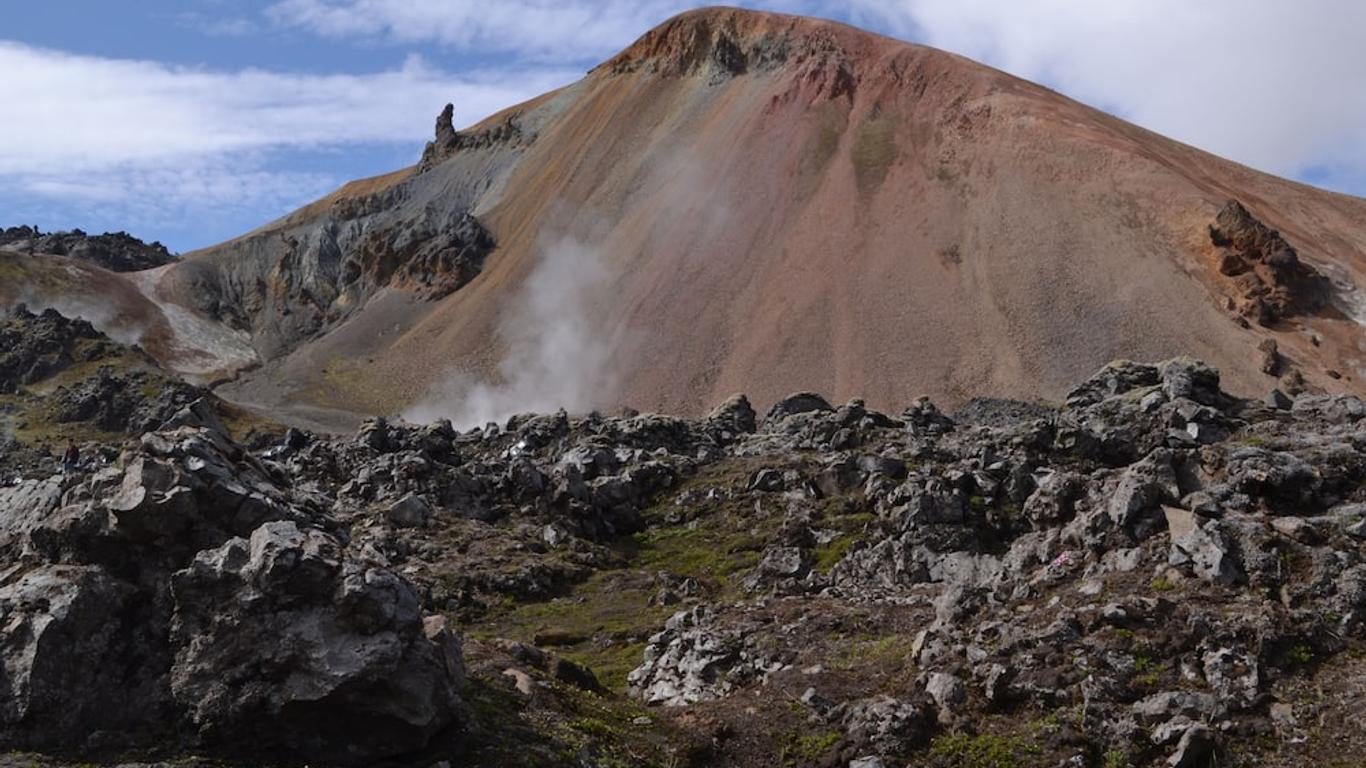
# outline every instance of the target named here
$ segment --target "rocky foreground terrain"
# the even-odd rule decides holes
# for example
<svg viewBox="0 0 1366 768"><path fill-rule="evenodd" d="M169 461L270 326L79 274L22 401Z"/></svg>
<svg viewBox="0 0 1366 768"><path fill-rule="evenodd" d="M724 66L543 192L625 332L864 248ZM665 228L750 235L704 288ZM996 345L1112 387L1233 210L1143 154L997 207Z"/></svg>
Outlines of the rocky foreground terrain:
<svg viewBox="0 0 1366 768"><path fill-rule="evenodd" d="M1232 399L1206 365L1185 358L1156 365L1115 362L1076 387L1061 405L977 399L950 416L922 399L895 416L802 393L777 402L761 419L740 395L693 421L657 415L530 415L471 431L371 421L348 440L221 421L225 405L205 396L171 410L161 428L89 440L82 469L63 476L29 431L12 434L0 498L0 742L3 765L64 765L94 761L188 765L977 766L1098 766L1357 765L1366 740L1357 718L1366 697L1366 403L1346 395ZM34 363L2 369L21 396ZM86 330L59 317L22 315L17 321Z"/></svg>

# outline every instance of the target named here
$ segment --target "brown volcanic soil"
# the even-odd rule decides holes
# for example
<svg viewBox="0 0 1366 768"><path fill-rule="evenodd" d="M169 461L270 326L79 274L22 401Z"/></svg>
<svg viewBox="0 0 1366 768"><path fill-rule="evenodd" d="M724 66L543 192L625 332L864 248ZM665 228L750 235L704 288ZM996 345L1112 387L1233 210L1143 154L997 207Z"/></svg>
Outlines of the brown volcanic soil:
<svg viewBox="0 0 1366 768"><path fill-rule="evenodd" d="M1224 305L1234 286L1220 274L1207 228L1226 199L1235 198L1284 235L1308 262L1333 264L1338 276L1366 286L1366 201L1275 178L1169 140L1039 87L954 55L823 21L727 9L686 13L666 23L575 85L518 109L540 121L537 138L475 210L500 243L479 277L435 306L413 311L401 334L367 340L363 357L335 338L315 341L327 359L351 358L344 381L333 379L322 400L358 410L393 411L419 398L454 366L492 376L502 352L498 326L547 246L567 237L595 248L610 270L589 319L599 333L626 338L613 359L622 382L600 402L694 414L738 390L763 404L796 389L815 389L838 401L856 395L881 408L899 408L923 393L949 405L979 394L1056 400L1070 384L1112 358L1158 359L1191 353L1221 368L1228 390L1263 393L1277 382L1259 371L1258 342L1270 335L1313 386L1361 391L1366 372L1366 335L1361 324L1333 310L1267 328L1242 328ZM318 380L317 354L266 369L273 378ZM369 184L399 183L398 174Z"/></svg>
<svg viewBox="0 0 1366 768"><path fill-rule="evenodd" d="M235 376L241 369L257 364L257 359L246 335L185 309L179 303L163 301L153 286L178 263L139 272L112 272L84 260L49 254L35 255L0 249L0 311L21 303L36 312L51 308L66 316L84 318L109 337L126 345L138 345L163 367L195 383L207 385Z"/></svg>

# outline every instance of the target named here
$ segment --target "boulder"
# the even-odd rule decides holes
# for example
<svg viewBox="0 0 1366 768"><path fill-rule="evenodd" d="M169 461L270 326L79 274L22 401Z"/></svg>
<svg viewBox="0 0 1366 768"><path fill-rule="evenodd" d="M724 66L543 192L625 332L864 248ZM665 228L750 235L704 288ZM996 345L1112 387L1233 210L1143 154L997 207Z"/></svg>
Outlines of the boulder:
<svg viewBox="0 0 1366 768"><path fill-rule="evenodd" d="M432 514L432 510L429 504L421 497L410 493L385 509L385 518L398 527L420 527L426 525Z"/></svg>
<svg viewBox="0 0 1366 768"><path fill-rule="evenodd" d="M1130 710L1141 719L1149 722L1169 719L1176 716L1183 716L1195 721L1207 720L1213 716L1218 706L1218 701L1213 694L1199 691L1168 691L1149 695L1133 703Z"/></svg>
<svg viewBox="0 0 1366 768"><path fill-rule="evenodd" d="M931 729L929 714L926 707L885 695L881 695L852 702L843 717L843 726L849 740L857 744L868 746L883 756L903 755L912 750L914 746L929 736Z"/></svg>
<svg viewBox="0 0 1366 768"><path fill-rule="evenodd" d="M221 420L215 407L207 397L202 397L177 411L158 428L162 430L169 430L183 427L206 428L224 437L228 436L228 430Z"/></svg>
<svg viewBox="0 0 1366 768"><path fill-rule="evenodd" d="M778 401L769 409L764 418L764 424L771 424L793 415L816 412L830 412L835 409L824 398L817 394L808 392L803 392L790 395Z"/></svg>
<svg viewBox="0 0 1366 768"><path fill-rule="evenodd" d="M27 480L10 487L0 487L0 551L5 551L14 559L30 551L30 537L35 530L48 525L52 514L61 503L62 491L62 481L58 476L39 480Z"/></svg>
<svg viewBox="0 0 1366 768"><path fill-rule="evenodd" d="M0 586L0 642L4 645L3 678L0 682L0 722L4 743L32 748L84 749L92 736L139 728L147 720L164 714L164 697L158 687L156 663L146 657L158 649L156 633L138 623L138 589L113 577L97 566L49 565L34 569Z"/></svg>
<svg viewBox="0 0 1366 768"><path fill-rule="evenodd" d="M714 429L728 433L732 436L753 433L756 429L756 414L747 397L743 394L735 394L712 410L707 419L710 426Z"/></svg>
<svg viewBox="0 0 1366 768"><path fill-rule="evenodd" d="M1204 725L1194 724L1186 728L1180 739L1177 748L1168 759L1167 763L1170 768L1206 768L1211 765L1218 749L1216 733Z"/></svg>
<svg viewBox="0 0 1366 768"><path fill-rule="evenodd" d="M1328 424L1353 424L1366 418L1366 402L1357 396L1345 395L1303 395L1296 398L1292 409L1297 416Z"/></svg>
<svg viewBox="0 0 1366 768"><path fill-rule="evenodd" d="M1219 647L1205 652L1201 659L1205 679L1210 688L1224 705L1233 708L1250 706L1257 698L1261 690L1262 679L1259 664L1255 655L1229 647Z"/></svg>
<svg viewBox="0 0 1366 768"><path fill-rule="evenodd" d="M933 672L929 676L926 686L926 692L934 701L938 710L938 716L941 723L950 723L966 700L966 690L961 680L956 676L941 672Z"/></svg>
<svg viewBox="0 0 1366 768"><path fill-rule="evenodd" d="M926 397L921 397L916 400L902 413L901 420L912 434L929 436L945 434L954 430L956 425L952 419L945 415Z"/></svg>
<svg viewBox="0 0 1366 768"><path fill-rule="evenodd" d="M1224 404L1225 398L1220 388L1220 375L1218 371L1200 361L1187 358L1178 358L1164 362L1160 367L1163 391L1171 400L1186 399L1208 406L1218 406Z"/></svg>
<svg viewBox="0 0 1366 768"><path fill-rule="evenodd" d="M1076 502L1085 489L1085 478L1075 473L1063 471L1049 471L1037 480L1037 487L1025 500L1022 511L1024 515L1035 528L1045 528L1063 524L1072 519Z"/></svg>
<svg viewBox="0 0 1366 768"><path fill-rule="evenodd" d="M1292 408L1294 401L1279 389L1274 388L1263 398L1263 403L1269 407L1279 410L1288 410Z"/></svg>
<svg viewBox="0 0 1366 768"><path fill-rule="evenodd" d="M745 622L720 622L710 606L700 605L688 610L678 612L668 619L663 630L650 638L641 665L628 674L628 693L650 705L679 706L721 698L752 680L770 668L780 668L781 664L769 660L763 652L747 645L748 628Z"/></svg>
<svg viewBox="0 0 1366 768"><path fill-rule="evenodd" d="M1217 521L1204 521L1188 513L1181 515L1177 511L1168 513L1169 524L1174 518L1176 522L1172 527L1173 536L1168 560L1169 564L1178 566L1189 564L1196 575L1212 583L1225 585L1234 583L1242 577L1242 572L1229 539L1222 531Z"/></svg>
<svg viewBox="0 0 1366 768"><path fill-rule="evenodd" d="M591 669L563 658L556 658L552 671L556 679L584 690L596 692L604 692L604 689Z"/></svg>
<svg viewBox="0 0 1366 768"><path fill-rule="evenodd" d="M1256 446L1246 446L1231 450L1227 463L1226 482L1236 491L1261 500L1273 510L1298 515L1317 506L1316 497L1322 485L1321 477L1314 467L1303 457L1286 451L1275 451Z"/></svg>
<svg viewBox="0 0 1366 768"><path fill-rule="evenodd" d="M1139 540L1158 532L1161 525L1159 511L1163 502L1175 502L1180 495L1175 472L1172 465L1172 453L1166 449L1156 449L1143 459L1127 468L1121 476L1119 482L1106 507L1110 519L1116 526L1127 529Z"/></svg>
<svg viewBox="0 0 1366 768"><path fill-rule="evenodd" d="M441 622L424 622L414 591L394 574L344 556L340 542L330 534L284 521L262 525L246 540L238 538L201 553L172 579L175 610L170 633L176 654L169 681L176 701L205 741L229 748L242 744L339 764L362 765L424 748L434 734L458 721L460 707L458 691L463 675L459 645Z"/></svg>
<svg viewBox="0 0 1366 768"><path fill-rule="evenodd" d="M1121 395L1133 390L1158 385L1161 379L1157 367L1124 360L1117 360L1108 364L1086 381L1076 387L1066 395L1065 402L1069 408L1082 408L1100 403L1105 399Z"/></svg>
<svg viewBox="0 0 1366 768"><path fill-rule="evenodd" d="M752 475L747 485L747 490L765 492L776 492L784 490L785 484L784 474L779 470L772 468L766 468L757 471Z"/></svg>

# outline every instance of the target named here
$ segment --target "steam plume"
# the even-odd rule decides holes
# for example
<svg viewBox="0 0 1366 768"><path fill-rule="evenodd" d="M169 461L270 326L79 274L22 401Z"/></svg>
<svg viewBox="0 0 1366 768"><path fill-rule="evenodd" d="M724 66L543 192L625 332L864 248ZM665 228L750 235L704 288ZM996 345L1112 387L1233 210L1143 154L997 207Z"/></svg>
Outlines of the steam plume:
<svg viewBox="0 0 1366 768"><path fill-rule="evenodd" d="M508 349L499 365L497 381L479 382L455 373L437 385L426 399L403 414L406 419L420 423L448 417L460 429L501 421L517 413L548 412L563 408L572 412L584 412L609 401L619 381L609 362L620 337L604 333L591 321L591 307L609 274L598 252L574 240L563 240L542 252L538 263L511 305L512 310L500 320L498 333Z"/></svg>

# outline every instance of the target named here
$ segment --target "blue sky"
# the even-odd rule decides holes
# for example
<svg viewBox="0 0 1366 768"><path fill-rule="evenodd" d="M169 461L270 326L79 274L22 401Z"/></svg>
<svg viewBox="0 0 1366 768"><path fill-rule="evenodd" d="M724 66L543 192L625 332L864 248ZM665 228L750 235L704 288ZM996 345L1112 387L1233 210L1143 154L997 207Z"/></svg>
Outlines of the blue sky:
<svg viewBox="0 0 1366 768"><path fill-rule="evenodd" d="M125 229L183 252L243 233L352 179L392 170L415 162L443 103L455 102L458 126L572 80L661 20L697 4L678 0L194 0L115 3L104 0L0 1L0 9L0 204L0 224L35 224L45 229ZM1366 92L1354 79L1365 68L1366 4L1337 0L1292 4L1268 0L1108 0L751 0L744 5L834 18L985 61L1161 132L1255 167L1353 194L1366 194Z"/></svg>

